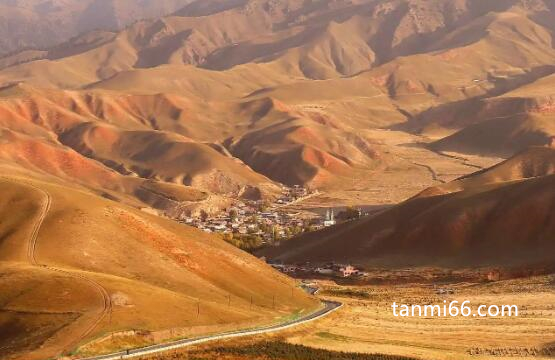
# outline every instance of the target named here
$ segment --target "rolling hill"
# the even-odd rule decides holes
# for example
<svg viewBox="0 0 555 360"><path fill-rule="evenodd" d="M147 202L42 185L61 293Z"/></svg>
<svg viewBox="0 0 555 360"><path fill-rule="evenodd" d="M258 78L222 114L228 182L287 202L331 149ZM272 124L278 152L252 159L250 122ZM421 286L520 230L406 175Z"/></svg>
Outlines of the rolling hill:
<svg viewBox="0 0 555 360"><path fill-rule="evenodd" d="M432 187L417 195L417 197L429 195L436 195L446 193L452 193L460 191L478 190L482 187L486 187L491 184L512 182L521 180L547 176L555 174L555 147L531 147L492 167L460 178L449 183Z"/></svg>
<svg viewBox="0 0 555 360"><path fill-rule="evenodd" d="M276 199L285 186L300 185L321 191L299 206L391 205L373 216L306 234L260 253L287 262L351 262L366 266L537 267L553 262L555 223L555 150L547 145L554 143L555 0L177 0L0 0L0 219L0 357L21 360L50 358L76 349L80 354L138 346L154 341L271 323L319 305L295 286L293 281L219 239L150 213L176 218L203 210L216 213L239 199Z"/></svg>
<svg viewBox="0 0 555 360"><path fill-rule="evenodd" d="M2 178L0 182L0 210L2 221L0 228L0 268L1 278L0 341L3 359L43 359L70 352L107 333L122 333L134 329L151 332L165 338L210 332L271 322L296 311L309 311L317 306L317 302L295 286L294 282L271 269L262 262L213 236L105 199L66 184L46 182L28 178ZM278 305L271 305L275 295Z"/></svg>
<svg viewBox="0 0 555 360"><path fill-rule="evenodd" d="M531 146L551 144L555 131L553 126L554 2L547 0L522 1L438 0L338 0L254 0L228 1L210 0L192 2L169 15L135 22L123 29L86 32L61 44L38 51L20 51L0 59L0 122L3 145L0 155L5 164L71 182L101 195L138 207L151 206L171 214L177 209L225 207L230 201L247 193L270 199L280 192L280 184L308 186L328 193L318 198L321 204L392 204L406 199L428 188L440 185L512 156Z"/></svg>
<svg viewBox="0 0 555 360"><path fill-rule="evenodd" d="M27 85L16 85L3 89L4 101L0 105L2 133L2 139L6 144L0 152L0 159L22 167L86 186L98 193L129 202L151 206L166 211L174 209L182 203L193 202L198 195L188 199L190 192L202 192L216 196L240 197L247 188L258 189L262 197L273 196L279 192L279 187L267 178L253 171L239 160L231 156L221 145L208 126L203 126L186 115L195 107L182 97L161 95L149 96L124 96L119 94L63 91L38 89ZM201 110L195 112L195 117L201 117Z"/></svg>
<svg viewBox="0 0 555 360"><path fill-rule="evenodd" d="M402 267L419 266L467 267L474 266L535 267L552 263L555 244L551 235L555 229L555 219L553 209L555 205L555 148L534 148L520 154L494 167L465 177L447 184L428 189L418 196L377 214L293 239L278 247L262 250L262 254L288 263L309 261L319 263L332 261L349 262L370 266Z"/></svg>
<svg viewBox="0 0 555 360"><path fill-rule="evenodd" d="M84 33L58 45L38 51L22 51L0 59L0 73L2 126L27 136L38 137L83 160L122 175L192 187L215 195L238 194L248 184L266 189L269 197L276 191L275 183L298 184L349 193L356 187L373 187L369 181L355 186L348 179L356 172L358 178L392 184L400 168L423 173L433 163L423 163L392 138L384 139L384 130L410 137L409 144L421 144L430 159L442 158L457 178L492 158L506 158L530 146L546 145L553 135L551 83L555 53L553 46L553 2L506 0L486 3L478 0L447 1L395 0L370 1L286 0L210 1L193 2L170 15L136 22L119 31L105 29ZM444 154L454 152L484 159L465 168ZM144 156L144 150L164 156L163 167ZM119 149L107 149L99 133L120 144ZM406 193L422 191L421 185L390 199L402 200ZM158 6L175 9L177 2L166 2ZM114 2L113 9L129 5L123 2ZM427 180L426 186L434 185L436 175ZM392 186L387 193L398 191Z"/></svg>

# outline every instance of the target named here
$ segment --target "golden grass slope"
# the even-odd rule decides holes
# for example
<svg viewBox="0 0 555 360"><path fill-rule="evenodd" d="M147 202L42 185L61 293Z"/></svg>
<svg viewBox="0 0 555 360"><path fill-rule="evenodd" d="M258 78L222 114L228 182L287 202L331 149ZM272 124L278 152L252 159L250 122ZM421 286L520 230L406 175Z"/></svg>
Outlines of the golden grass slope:
<svg viewBox="0 0 555 360"><path fill-rule="evenodd" d="M2 335L3 358L36 359L52 357L63 351L70 351L100 335L133 329L156 331L174 329L176 334L184 332L192 334L270 322L296 311L310 311L317 303L295 287L294 282L274 271L263 263L217 238L167 220L162 219L66 186L21 179L8 180L4 178L0 182L2 220L0 250L1 294L0 327ZM33 244L31 235L43 215L45 219ZM51 208L45 213L46 193L51 197ZM30 247L34 247L33 260L28 257Z"/></svg>

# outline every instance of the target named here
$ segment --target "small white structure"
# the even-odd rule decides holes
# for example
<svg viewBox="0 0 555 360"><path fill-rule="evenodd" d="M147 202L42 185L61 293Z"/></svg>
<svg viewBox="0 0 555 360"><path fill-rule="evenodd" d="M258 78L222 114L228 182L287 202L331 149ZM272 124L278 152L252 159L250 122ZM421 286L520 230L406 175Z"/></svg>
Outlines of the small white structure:
<svg viewBox="0 0 555 360"><path fill-rule="evenodd" d="M336 225L336 222L333 209L328 209L326 212L326 216L324 222L324 226L327 227L331 226Z"/></svg>

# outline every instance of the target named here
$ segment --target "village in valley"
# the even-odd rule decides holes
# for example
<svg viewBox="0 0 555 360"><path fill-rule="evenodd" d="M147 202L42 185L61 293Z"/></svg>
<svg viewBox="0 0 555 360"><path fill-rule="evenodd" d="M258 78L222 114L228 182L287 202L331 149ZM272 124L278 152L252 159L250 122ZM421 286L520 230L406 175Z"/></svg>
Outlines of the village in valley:
<svg viewBox="0 0 555 360"><path fill-rule="evenodd" d="M347 208L337 213L335 209L326 209L325 214L312 213L308 215L299 211L293 211L289 206L319 194L317 190L310 190L301 186L285 187L280 197L271 202L264 200L243 200L237 201L231 206L218 214L210 215L202 210L198 216L189 216L182 218L181 222L209 233L221 234L226 241L244 250L251 251L266 246L279 246L280 243L305 232L314 231L327 227L334 226L339 223L356 219L366 215L361 209ZM320 267L313 267L309 264L299 265L288 265L272 263L272 266L283 273L310 273L325 276L351 277L359 274L359 270L350 265L330 264Z"/></svg>
<svg viewBox="0 0 555 360"><path fill-rule="evenodd" d="M271 202L267 200L236 200L231 205L219 212L210 214L205 211L180 217L179 221L209 233L220 234L224 240L244 250L251 252L267 246L277 246L300 234L335 226L341 223L358 219L370 214L359 208L347 207L340 209L328 208L306 211L300 210L298 204L305 200L320 194L317 190L311 190L298 185L291 187L283 187L282 194ZM305 263L288 264L272 259L261 258L275 269L290 276L307 279L314 278L329 278L359 281L372 281L376 282L394 279L404 281L420 276L412 269L401 269L393 271L374 271L354 264L330 262L325 264ZM454 277L483 281L496 281L495 273L487 269L479 269L473 272L465 270L460 273L447 272L437 269L428 269L428 275L440 279Z"/></svg>
<svg viewBox="0 0 555 360"><path fill-rule="evenodd" d="M300 211L292 211L286 207L319 194L316 190L312 191L300 186L295 186L291 188L285 187L280 197L271 202L267 200L238 200L228 208L218 214L210 215L202 210L199 215L184 217L181 221L186 224L192 226L209 233L218 233L223 235L225 240L233 243L246 250L252 250L264 246L278 246L281 241L285 241L303 232L314 231L337 224L336 215L333 209L327 209L325 216L314 213L310 215L304 214ZM363 215L360 210L355 210L357 218Z"/></svg>

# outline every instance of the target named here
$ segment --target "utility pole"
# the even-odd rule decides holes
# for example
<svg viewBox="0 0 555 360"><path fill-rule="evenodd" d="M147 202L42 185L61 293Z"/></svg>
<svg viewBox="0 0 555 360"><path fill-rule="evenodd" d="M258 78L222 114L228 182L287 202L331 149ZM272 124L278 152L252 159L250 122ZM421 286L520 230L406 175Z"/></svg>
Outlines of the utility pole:
<svg viewBox="0 0 555 360"><path fill-rule="evenodd" d="M273 295L273 308L275 311L275 295Z"/></svg>
<svg viewBox="0 0 555 360"><path fill-rule="evenodd" d="M232 306L231 305L231 297L229 293L228 295L228 307Z"/></svg>
<svg viewBox="0 0 555 360"><path fill-rule="evenodd" d="M198 301L197 304L197 319L200 315L200 301Z"/></svg>
<svg viewBox="0 0 555 360"><path fill-rule="evenodd" d="M250 299L250 309L252 309L253 303L253 297L251 294Z"/></svg>

